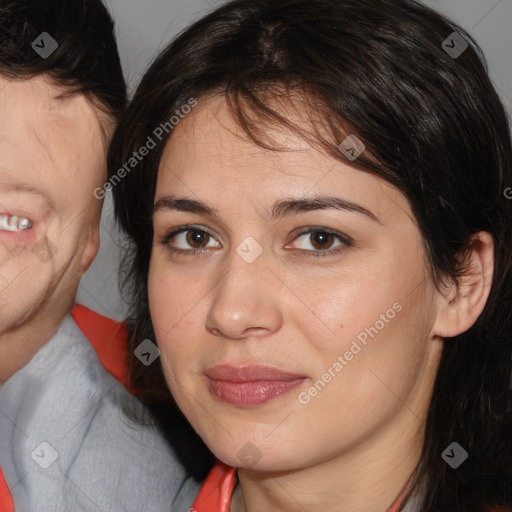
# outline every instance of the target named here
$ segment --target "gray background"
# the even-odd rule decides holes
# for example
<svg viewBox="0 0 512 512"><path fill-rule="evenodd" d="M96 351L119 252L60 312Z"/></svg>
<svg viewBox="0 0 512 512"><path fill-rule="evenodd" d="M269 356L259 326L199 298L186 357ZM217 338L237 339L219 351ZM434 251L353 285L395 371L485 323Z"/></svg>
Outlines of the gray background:
<svg viewBox="0 0 512 512"><path fill-rule="evenodd" d="M152 59L173 37L192 22L223 2L212 0L105 0L116 21L121 59L130 90L132 92ZM424 3L445 14L470 32L482 48L488 61L490 75L511 115L512 112L512 0L425 0ZM118 269L120 258L119 244L120 238L113 225L112 207L109 195L104 208L101 230L101 247L97 258L82 280L79 288L77 301L102 314L120 320L124 318L126 310L118 289Z"/></svg>

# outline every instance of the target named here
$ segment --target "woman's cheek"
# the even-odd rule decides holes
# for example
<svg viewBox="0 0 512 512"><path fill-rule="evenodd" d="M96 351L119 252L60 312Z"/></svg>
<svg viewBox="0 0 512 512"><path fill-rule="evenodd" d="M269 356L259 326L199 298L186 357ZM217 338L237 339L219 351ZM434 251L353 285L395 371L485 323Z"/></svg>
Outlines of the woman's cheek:
<svg viewBox="0 0 512 512"><path fill-rule="evenodd" d="M202 296L199 290L200 284L192 279L184 280L178 266L165 261L161 255L152 256L148 277L148 298L151 317L157 338L161 337L158 342L163 343L192 318L197 321L197 314L201 307L201 301L199 300Z"/></svg>
<svg viewBox="0 0 512 512"><path fill-rule="evenodd" d="M298 322L310 331L309 339L323 339L325 344L340 350L346 345L350 345L350 341L354 339L367 328L371 326L379 319L379 315L387 310L393 301L389 296L389 292L381 291L373 285L373 294L365 288L365 282L359 279L359 283L346 283L340 284L333 282L327 287L318 288L309 299L312 321L307 323L301 320L303 312L297 311Z"/></svg>

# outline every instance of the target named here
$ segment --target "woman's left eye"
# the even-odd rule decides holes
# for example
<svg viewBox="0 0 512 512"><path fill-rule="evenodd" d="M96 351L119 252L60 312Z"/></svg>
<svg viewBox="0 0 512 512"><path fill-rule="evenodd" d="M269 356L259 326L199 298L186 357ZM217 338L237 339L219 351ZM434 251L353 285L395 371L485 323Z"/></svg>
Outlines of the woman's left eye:
<svg viewBox="0 0 512 512"><path fill-rule="evenodd" d="M292 244L288 244L285 248L299 249L303 251L313 253L309 256L317 257L318 256L324 256L339 252L345 248L351 246L352 241L345 235L324 228L322 229L311 229L298 235L293 241Z"/></svg>

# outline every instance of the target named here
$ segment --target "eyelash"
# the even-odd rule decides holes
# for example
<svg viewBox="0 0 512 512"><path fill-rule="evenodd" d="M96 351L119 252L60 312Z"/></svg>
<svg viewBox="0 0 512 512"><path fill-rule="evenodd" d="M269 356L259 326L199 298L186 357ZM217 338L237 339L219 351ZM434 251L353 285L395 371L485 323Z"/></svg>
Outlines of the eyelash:
<svg viewBox="0 0 512 512"><path fill-rule="evenodd" d="M305 257L317 259L337 254L349 247L353 246L353 240L346 235L330 229L321 227L308 227L296 235L293 241L306 234L321 233L330 234L343 244L335 248L323 251L298 249ZM173 238L182 233L190 231L198 231L206 234L215 239L213 234L208 230L198 226L183 226L172 231L165 236L161 241L162 245L167 246L168 250L176 254L183 254L189 256L205 253L209 249L192 249L188 250L172 248L169 244Z"/></svg>

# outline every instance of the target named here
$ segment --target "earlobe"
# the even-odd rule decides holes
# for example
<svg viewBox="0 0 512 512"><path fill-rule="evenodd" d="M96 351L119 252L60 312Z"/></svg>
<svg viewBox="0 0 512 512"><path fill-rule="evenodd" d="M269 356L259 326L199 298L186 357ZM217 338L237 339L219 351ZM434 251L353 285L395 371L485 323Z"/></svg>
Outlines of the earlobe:
<svg viewBox="0 0 512 512"><path fill-rule="evenodd" d="M437 316L432 331L432 336L444 338L453 337L466 331L474 324L484 308L490 292L494 269L494 242L490 233L484 231L472 235L469 249L464 259L464 273L460 278L457 283L453 282L445 293L437 292Z"/></svg>
<svg viewBox="0 0 512 512"><path fill-rule="evenodd" d="M88 270L95 258L98 252L100 239L99 235L99 231L96 227L89 232L89 233L85 248L82 254L81 263L81 269L82 275Z"/></svg>

